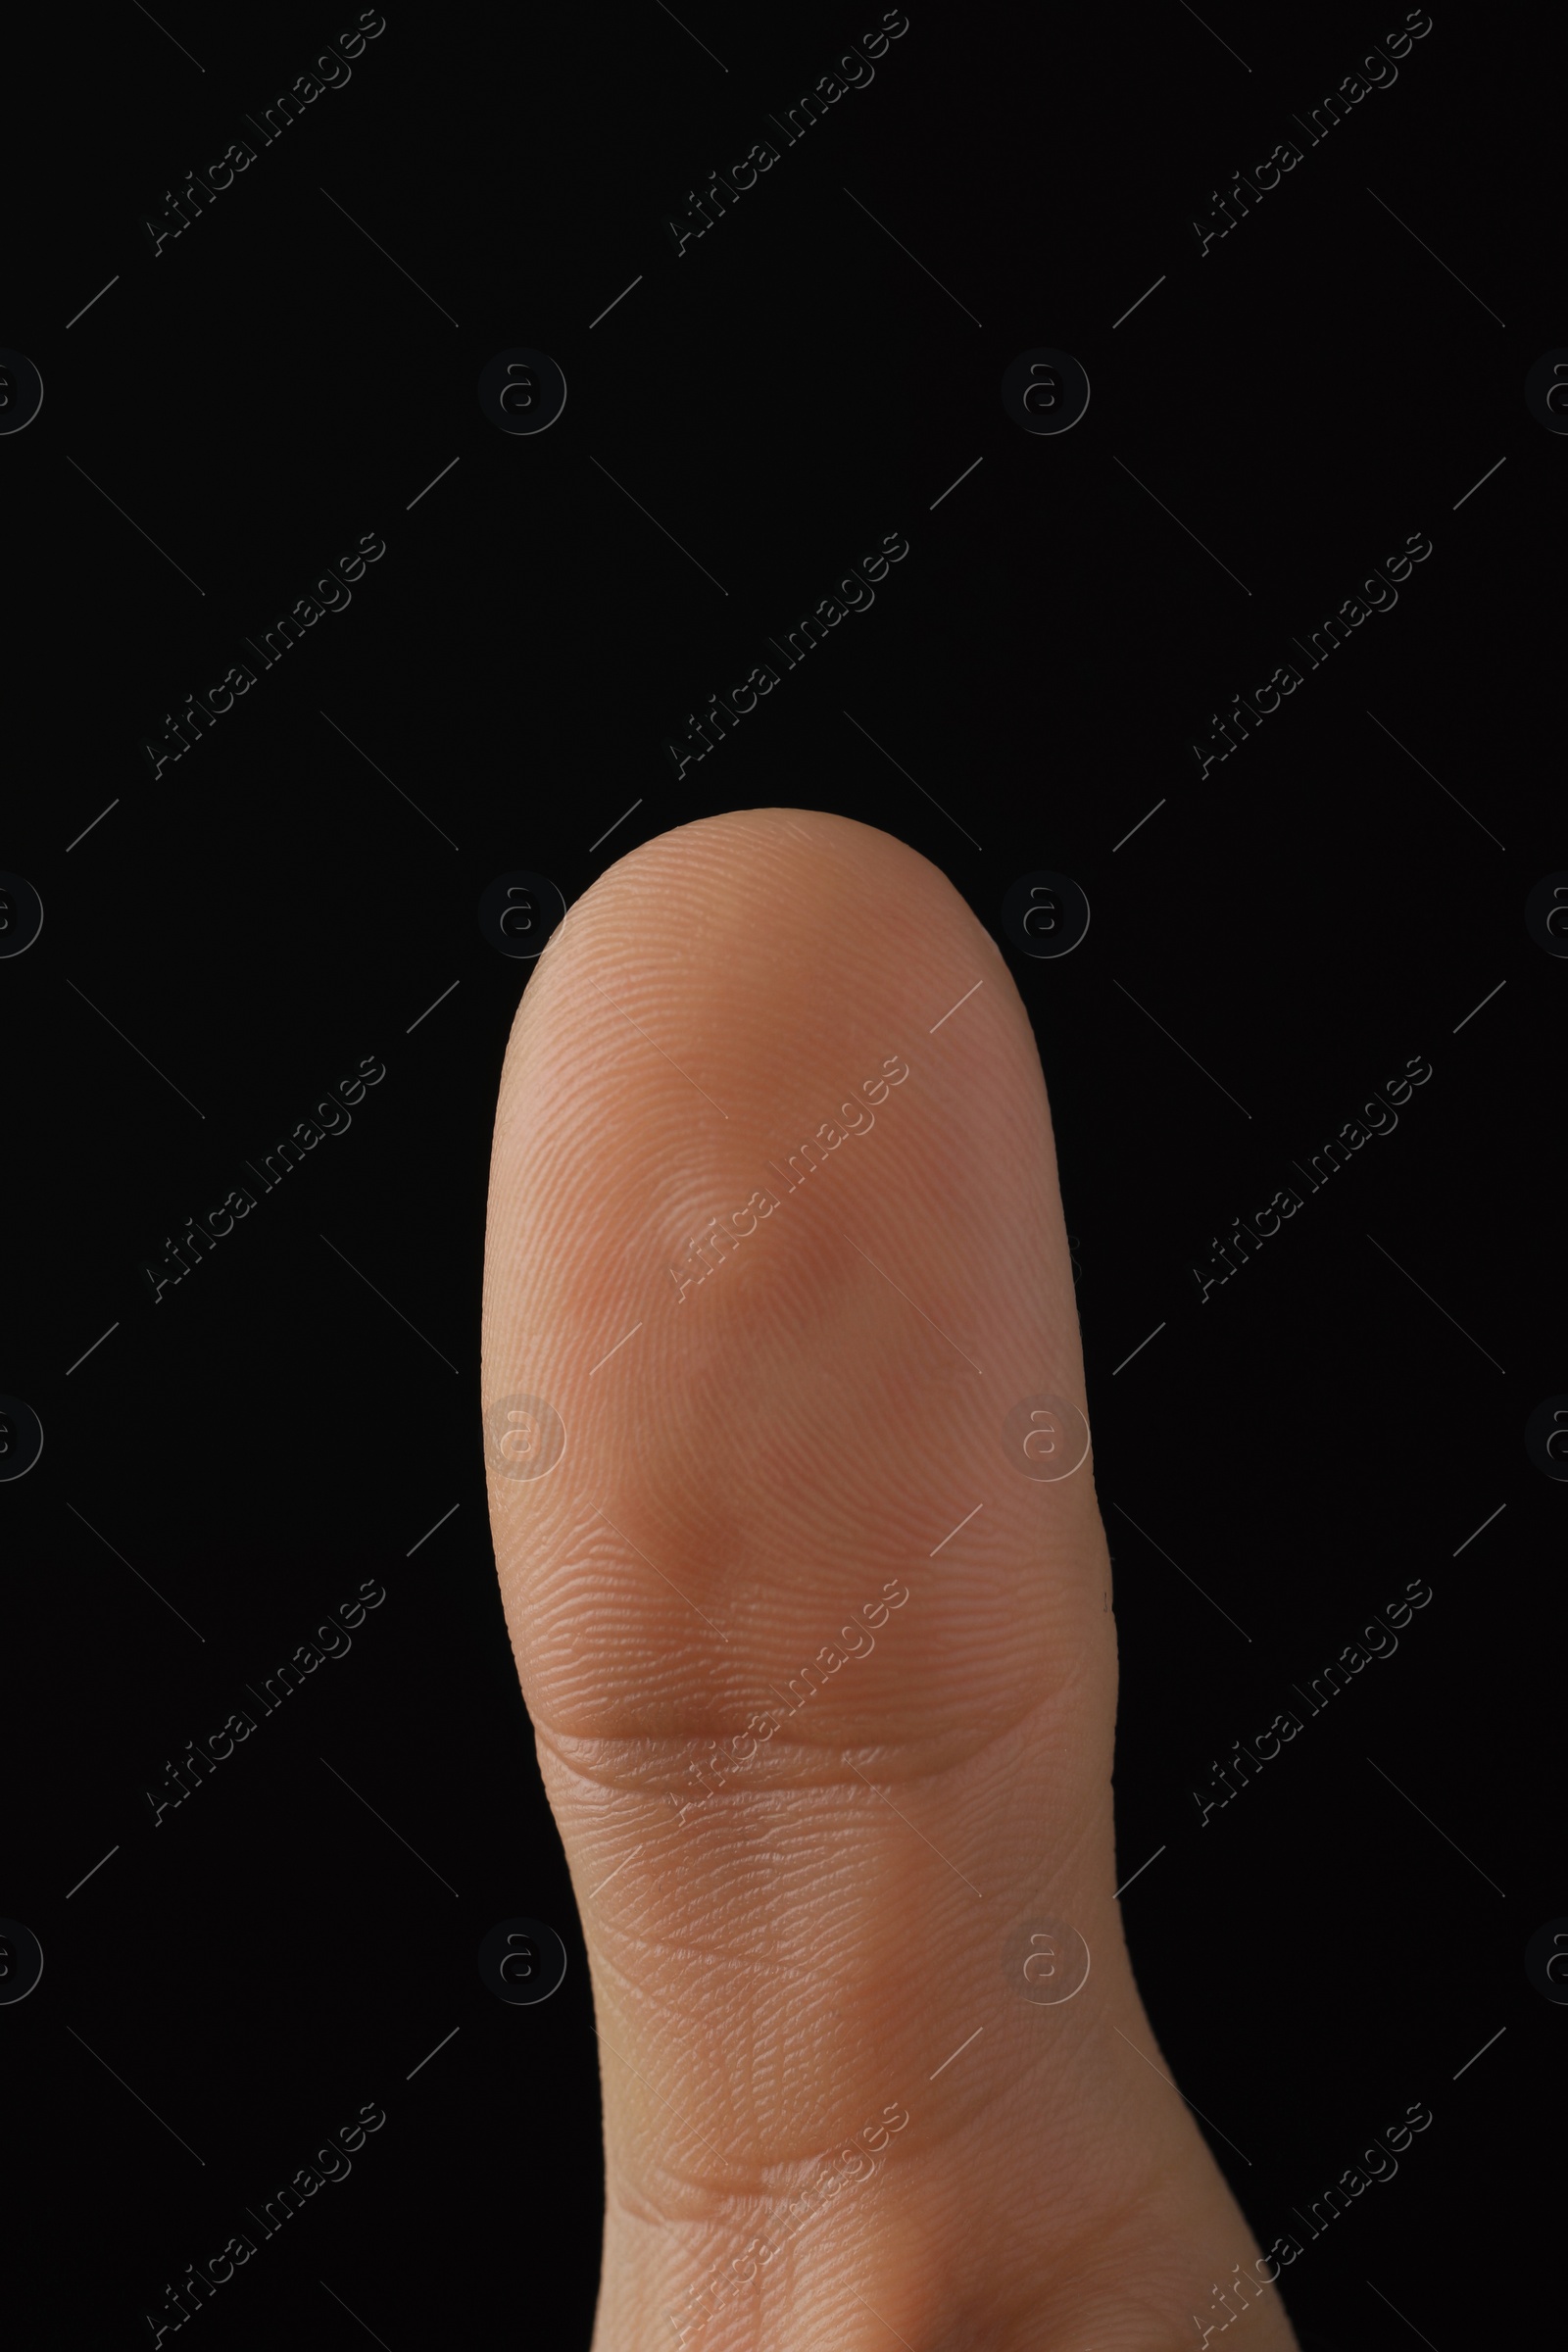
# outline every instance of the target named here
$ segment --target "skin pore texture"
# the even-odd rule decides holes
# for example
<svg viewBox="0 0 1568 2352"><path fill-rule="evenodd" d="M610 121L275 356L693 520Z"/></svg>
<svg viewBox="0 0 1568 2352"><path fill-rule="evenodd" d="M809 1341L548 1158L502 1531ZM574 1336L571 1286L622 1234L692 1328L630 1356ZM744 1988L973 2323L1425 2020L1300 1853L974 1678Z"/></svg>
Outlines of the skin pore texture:
<svg viewBox="0 0 1568 2352"><path fill-rule="evenodd" d="M603 2088L608 2215L594 2352L1173 2352L1221 2320L1241 2352L1287 2352L1296 2340L1256 2244L1169 2076L1134 1984L1116 1907L1111 1785L1117 1668L1110 1568L1089 1457L1057 1479L1021 1469L1015 1408L1049 1396L1090 1416L1048 1102L1030 1022L998 949L940 871L891 836L835 815L768 808L699 820L635 849L579 900L534 968L509 1043L495 1122L484 1282L482 1397L493 1537L510 1635L589 1946ZM1078 1426L1056 1412L1045 1449Z"/></svg>

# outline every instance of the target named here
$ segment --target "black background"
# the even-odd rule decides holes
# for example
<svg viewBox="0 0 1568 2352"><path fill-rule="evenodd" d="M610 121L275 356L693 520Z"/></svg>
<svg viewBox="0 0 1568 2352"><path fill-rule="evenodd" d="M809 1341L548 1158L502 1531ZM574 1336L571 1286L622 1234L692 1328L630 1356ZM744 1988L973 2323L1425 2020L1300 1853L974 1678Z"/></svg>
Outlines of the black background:
<svg viewBox="0 0 1568 2352"><path fill-rule="evenodd" d="M1544 1566L1565 1498L1526 1458L1527 1413L1567 1385L1547 1205L1561 1195L1561 964L1526 936L1525 894L1564 854L1553 683L1567 448L1526 411L1526 369L1568 335L1546 241L1561 34L1442 5L1398 71L1201 258L1190 224L1404 13L913 9L875 72L679 259L662 223L881 13L621 5L487 18L394 6L349 81L265 149L244 127L356 11L35 19L15 53L7 105L9 262L0 337L42 370L43 411L0 451L10 533L11 785L0 860L42 893L43 933L0 977L7 1054L8 1276L0 1385L42 1416L39 1465L4 1488L8 1830L0 1907L43 1941L42 1984L1 2016L18 2342L149 2343L144 2315L368 2099L389 2119L354 2164L191 2323L213 2344L470 2341L484 2313L516 2341L588 2344L601 2219L596 2051L577 1920L507 1642L486 1525L476 1370L483 1209L495 1084L522 980L475 923L484 885L522 866L572 899L636 842L709 811L782 802L881 823L941 865L996 936L1007 885L1035 867L1074 876L1094 908L1087 940L1059 963L1006 954L1033 1015L1056 1126L1120 1622L1119 1852L1130 1941L1155 2029L1263 2242L1417 2099L1435 2124L1286 2278L1305 2345L1483 2341L1533 2296L1529 2262L1498 2304L1497 2246L1542 2252L1557 2203L1536 2123L1566 2020L1526 1983L1525 1940L1568 1904L1541 1817L1563 1612ZM679 780L663 744L890 531L911 548L858 614ZM388 1595L338 1658L156 1830L144 1791L366 1578ZM335 1137L156 1306L141 1268L368 1055L388 1073ZM1203 1828L1191 1792L1415 1576L1435 1592L1402 1640ZM141 746L368 531L387 549L332 614L156 781ZM1413 1055L1434 1066L1399 1120L1205 1302L1191 1270ZM1434 553L1251 739L1202 778L1189 745L1413 533ZM479 1938L517 1912L556 1923L572 1960L546 2006L503 2008L478 1982ZM514 344L552 353L570 390L548 434L507 437L479 413L479 369ZM1002 410L1004 368L1037 344L1076 355L1093 399L1069 435L1027 436ZM258 159L156 259L141 221L242 132ZM43 2261L43 2227L65 2212L74 2259Z"/></svg>

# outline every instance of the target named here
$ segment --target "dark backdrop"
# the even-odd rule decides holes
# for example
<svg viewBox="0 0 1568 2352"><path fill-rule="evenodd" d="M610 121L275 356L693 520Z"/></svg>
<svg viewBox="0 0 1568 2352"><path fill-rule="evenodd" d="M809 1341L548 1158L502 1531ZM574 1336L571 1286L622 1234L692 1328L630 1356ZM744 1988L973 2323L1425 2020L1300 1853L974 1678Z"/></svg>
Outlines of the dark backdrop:
<svg viewBox="0 0 1568 2352"><path fill-rule="evenodd" d="M12 528L6 918L3 993L7 1070L6 1464L37 1463L1 1493L9 1707L5 1984L42 1981L1 2018L25 2343L151 2341L144 2316L365 2103L386 2117L353 2163L190 2322L213 2344L467 2341L481 2311L513 2314L519 2340L587 2345L600 2204L596 2052L576 1917L508 1648L487 1532L476 1379L482 1222L495 1084L527 966L482 934L480 894L521 870L574 898L635 842L710 810L785 802L887 826L941 865L1001 942L1034 1018L1057 1130L1121 1624L1120 1849L1133 1952L1159 2035L1264 2243L1413 2101L1435 2123L1287 2275L1305 2343L1473 2342L1498 2311L1493 2248L1541 2249L1550 2195L1536 2116L1567 2024L1525 1947L1568 1903L1544 1831L1564 1471L1526 1423L1568 1387L1548 1201L1559 1197L1562 946L1526 899L1567 862L1552 688L1568 443L1526 375L1568 338L1545 235L1561 33L1443 7L1401 57L1403 11L912 9L864 80L792 140L769 122L882 23L876 7L745 12L636 0L491 20L401 5L285 129L264 112L356 24L353 9L210 18L168 1L29 25L7 97L10 267L0 316L12 417L43 408L0 452ZM516 1914L555 1923L570 1967L543 2007L503 2006L474 1965L481 1936ZM566 407L544 434L502 431L475 392L486 363L528 350L564 371ZM1024 430L1001 398L1004 369L1044 349L1078 362L1092 398L1067 434ZM766 646L894 533L909 552L793 669ZM1003 922L1008 889L1045 872L1080 886L1091 926L1065 957ZM365 1585L384 1595L275 1716L244 1697ZM1315 1719L1303 1690L1414 1579L1433 1596ZM1206 1818L1216 1763L1293 1707L1302 1733ZM268 1193L260 1156L348 1081L336 1132ZM176 1806L166 1769L245 1707L259 1728ZM700 760L692 721L766 661L779 682ZM778 159L701 234L693 198L766 138ZM177 1273L170 1246L244 1185L257 1205ZM1396 59L1329 129L1310 112L1382 41ZM321 615L270 659L264 633L334 567ZM1351 1123L1411 1062L1431 1069L1375 1137ZM1284 664L1300 673L1275 710L1216 729ZM1312 1188L1311 1155L1349 1125L1343 1166ZM1252 1220L1286 1187L1301 1203L1267 1239Z"/></svg>

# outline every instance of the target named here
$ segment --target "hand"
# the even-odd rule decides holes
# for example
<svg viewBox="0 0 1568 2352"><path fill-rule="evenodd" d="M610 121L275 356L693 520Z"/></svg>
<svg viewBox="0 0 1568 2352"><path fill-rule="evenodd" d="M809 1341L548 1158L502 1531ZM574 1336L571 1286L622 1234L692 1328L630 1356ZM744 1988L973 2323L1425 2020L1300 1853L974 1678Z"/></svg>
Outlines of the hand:
<svg viewBox="0 0 1568 2352"><path fill-rule="evenodd" d="M491 1417L514 1395L550 1402L566 1436L547 1476L490 1475L492 1522L508 1618L545 1779L579 1892L602 2051L609 2199L596 2352L697 2343L707 2352L985 2345L993 2352L1163 2352L1219 2324L1222 2281L1256 2352L1293 2342L1272 2275L1176 2090L1137 1995L1114 1899L1111 1772L1117 1667L1109 1560L1096 1499L1074 1296L1045 1089L1029 1022L997 949L939 872L889 836L838 817L766 808L703 820L647 843L611 869L575 907L536 968L513 1031L497 1112L485 1274L483 1394ZM774 1204L741 1235L727 1213L762 1190ZM1019 1408L1036 1451L1015 1464L1006 1433Z"/></svg>

